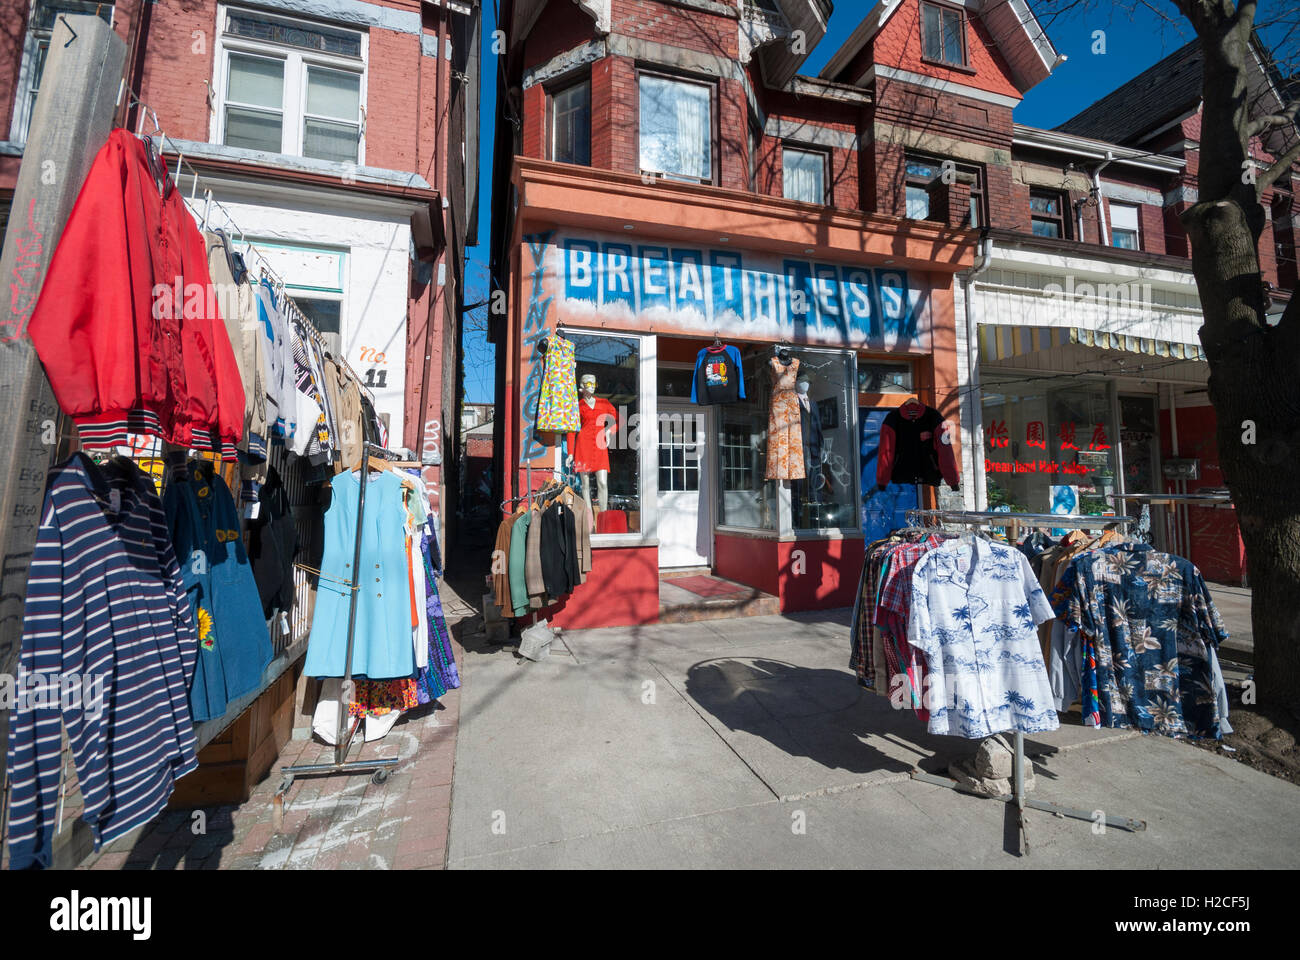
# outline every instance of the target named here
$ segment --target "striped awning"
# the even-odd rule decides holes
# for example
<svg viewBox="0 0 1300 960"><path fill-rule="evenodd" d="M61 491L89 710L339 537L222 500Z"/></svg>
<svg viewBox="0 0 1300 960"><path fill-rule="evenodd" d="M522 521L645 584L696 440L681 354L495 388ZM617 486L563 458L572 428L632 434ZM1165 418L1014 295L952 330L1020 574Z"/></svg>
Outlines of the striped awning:
<svg viewBox="0 0 1300 960"><path fill-rule="evenodd" d="M1179 360L1202 361L1206 359L1200 345L1119 334L1074 327L1044 327L980 324L979 331L981 359L985 362L994 362L1071 344L1106 350L1134 353Z"/></svg>

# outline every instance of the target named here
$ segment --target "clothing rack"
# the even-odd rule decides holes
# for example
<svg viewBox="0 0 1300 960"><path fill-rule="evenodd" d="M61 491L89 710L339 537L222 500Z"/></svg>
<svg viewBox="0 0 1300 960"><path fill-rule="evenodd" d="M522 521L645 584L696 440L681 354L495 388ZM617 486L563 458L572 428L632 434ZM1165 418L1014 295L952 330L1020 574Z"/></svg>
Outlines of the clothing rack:
<svg viewBox="0 0 1300 960"><path fill-rule="evenodd" d="M389 768L401 762L399 757L346 760L351 743L363 720L359 715L347 730L347 715L353 684L352 668L358 598L359 581L344 581L350 592L348 625L345 655L345 674L340 691L333 762L296 765L282 769L283 780L273 799L277 821L282 812L284 798L297 776L304 774L346 774L373 770L372 782L382 785L389 777ZM373 443L365 442L362 449L355 544L351 569L356 577L360 569L367 484L371 459L395 460L397 456Z"/></svg>
<svg viewBox="0 0 1300 960"><path fill-rule="evenodd" d="M1234 509L1230 494L1226 493L1177 494L1171 493L1144 493L1122 494L1108 494L1111 499L1122 501L1132 501L1140 504L1181 506L1181 505L1223 509Z"/></svg>
<svg viewBox="0 0 1300 960"><path fill-rule="evenodd" d="M1017 541L1020 528L1047 526L1076 529L1093 529L1104 526L1133 524L1138 520L1128 516L1058 515L984 511L933 510L907 510L905 515L909 524L926 519L936 519L941 522L972 527L985 526L1008 526L1012 542ZM1024 733L1018 730L1014 734L1012 795L993 799L1016 804L1021 848L1027 856L1030 850L1026 808L1041 810L1058 816L1098 823L1132 832L1144 831L1147 825L1145 821L1132 818L1113 816L1102 811L1090 811L1026 797L1024 786ZM914 779L961 792L966 792L958 782L950 778L926 773L915 767L909 775Z"/></svg>

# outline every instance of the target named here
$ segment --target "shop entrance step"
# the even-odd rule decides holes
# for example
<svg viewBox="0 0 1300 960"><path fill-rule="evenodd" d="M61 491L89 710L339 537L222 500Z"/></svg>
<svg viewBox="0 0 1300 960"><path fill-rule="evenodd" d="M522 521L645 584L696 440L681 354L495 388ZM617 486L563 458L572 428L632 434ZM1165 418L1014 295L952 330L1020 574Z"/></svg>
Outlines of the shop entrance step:
<svg viewBox="0 0 1300 960"><path fill-rule="evenodd" d="M660 601L659 618L660 623L686 623L704 620L779 614L780 610L779 598L753 587L716 576L705 570L666 571L661 574L659 594Z"/></svg>

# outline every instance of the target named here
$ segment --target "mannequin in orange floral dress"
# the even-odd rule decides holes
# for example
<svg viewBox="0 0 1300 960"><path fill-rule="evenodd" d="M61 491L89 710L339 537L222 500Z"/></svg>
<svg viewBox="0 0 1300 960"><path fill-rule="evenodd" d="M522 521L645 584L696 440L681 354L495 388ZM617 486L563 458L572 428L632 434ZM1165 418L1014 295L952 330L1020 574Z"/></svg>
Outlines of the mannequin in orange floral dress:
<svg viewBox="0 0 1300 960"><path fill-rule="evenodd" d="M765 479L802 479L806 477L802 440L802 428L796 389L800 361L792 356L786 364L778 354L769 361L773 392L770 400Z"/></svg>

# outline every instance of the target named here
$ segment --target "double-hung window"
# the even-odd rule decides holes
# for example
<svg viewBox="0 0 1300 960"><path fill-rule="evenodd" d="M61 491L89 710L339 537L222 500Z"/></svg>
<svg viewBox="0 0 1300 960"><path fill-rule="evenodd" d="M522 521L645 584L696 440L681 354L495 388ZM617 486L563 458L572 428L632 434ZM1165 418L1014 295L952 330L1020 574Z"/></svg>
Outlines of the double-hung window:
<svg viewBox="0 0 1300 960"><path fill-rule="evenodd" d="M589 79L562 88L551 94L551 159L557 162L590 166L591 146L591 87Z"/></svg>
<svg viewBox="0 0 1300 960"><path fill-rule="evenodd" d="M712 184L714 177L713 124L714 86L645 72L639 74L639 164L642 172L662 175L669 178Z"/></svg>
<svg viewBox="0 0 1300 960"><path fill-rule="evenodd" d="M26 143L54 28L59 15L97 15L107 23L112 24L114 4L110 2L88 2L84 0L33 0L23 50L9 139L18 143Z"/></svg>
<svg viewBox="0 0 1300 960"><path fill-rule="evenodd" d="M216 86L218 100L215 123L216 139L229 146L348 163L362 163L365 113L366 34L359 31L233 7L221 7Z"/></svg>
<svg viewBox="0 0 1300 960"><path fill-rule="evenodd" d="M1111 222L1111 243L1112 247L1134 250L1140 249L1140 238L1138 208L1136 205L1111 202L1109 206Z"/></svg>
<svg viewBox="0 0 1300 960"><path fill-rule="evenodd" d="M924 1L921 5L922 19L922 52L924 60L960 67L967 66L965 35L965 13L962 9Z"/></svg>
<svg viewBox="0 0 1300 960"><path fill-rule="evenodd" d="M783 194L785 198L815 204L825 204L827 200L827 176L828 156L825 152L785 146L783 150Z"/></svg>

